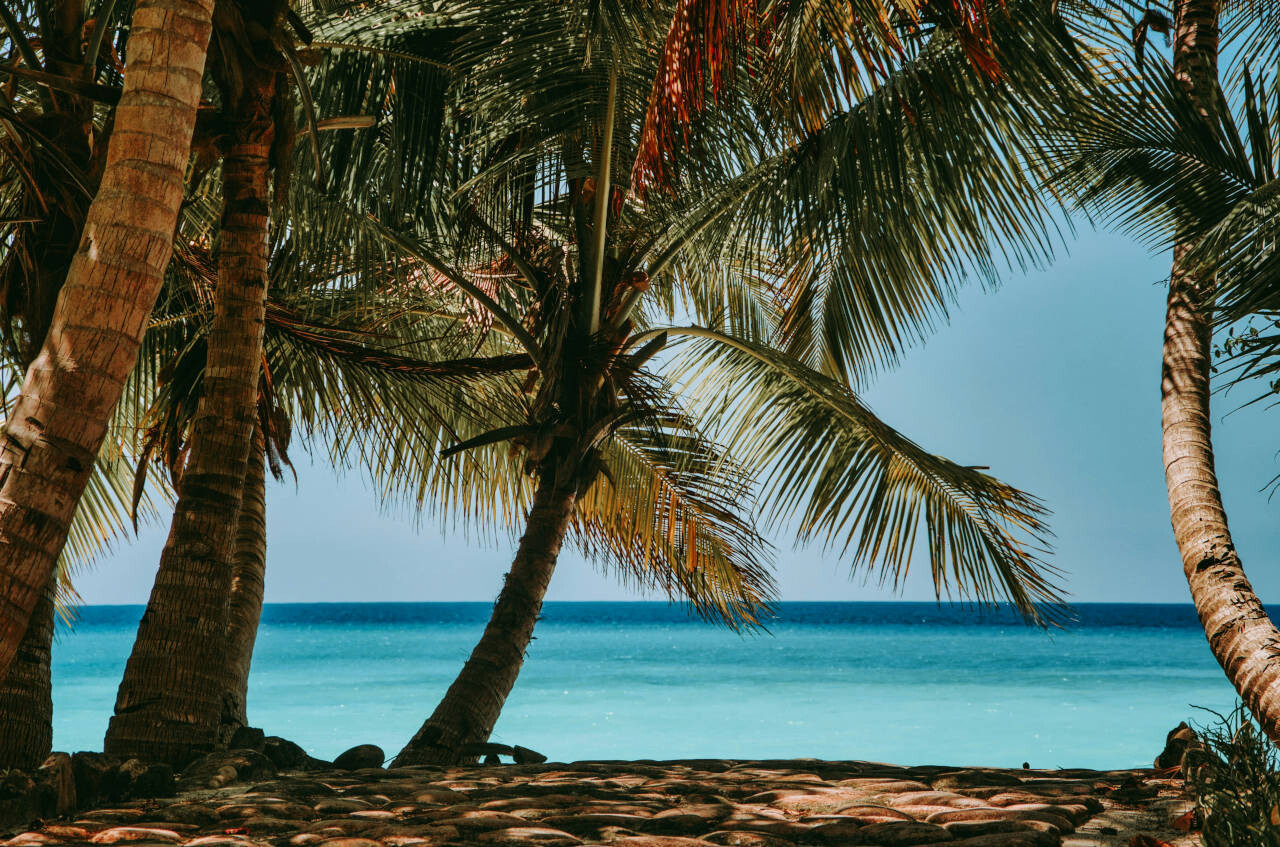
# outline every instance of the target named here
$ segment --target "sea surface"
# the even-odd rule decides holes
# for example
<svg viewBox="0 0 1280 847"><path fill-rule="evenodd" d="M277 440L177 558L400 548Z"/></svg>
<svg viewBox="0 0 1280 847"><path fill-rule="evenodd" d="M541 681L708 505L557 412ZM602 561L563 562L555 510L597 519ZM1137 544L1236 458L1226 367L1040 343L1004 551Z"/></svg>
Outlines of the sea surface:
<svg viewBox="0 0 1280 847"><path fill-rule="evenodd" d="M554 760L717 757L862 759L917 764L1111 768L1150 765L1168 730L1182 720L1205 723L1213 718L1196 706L1225 712L1235 696L1211 656L1191 605L1082 604L1068 629L1048 633L1021 625L1010 614L917 603L783 603L765 633L739 634L691 619L681 608L659 603L549 603L493 739L537 749ZM479 637L491 607L486 603L268 604L257 641L249 697L250 723L295 741L317 757L329 758L357 743L376 743L393 755L430 713ZM54 658L55 750L99 749L142 606L83 607L73 628L60 631Z"/></svg>

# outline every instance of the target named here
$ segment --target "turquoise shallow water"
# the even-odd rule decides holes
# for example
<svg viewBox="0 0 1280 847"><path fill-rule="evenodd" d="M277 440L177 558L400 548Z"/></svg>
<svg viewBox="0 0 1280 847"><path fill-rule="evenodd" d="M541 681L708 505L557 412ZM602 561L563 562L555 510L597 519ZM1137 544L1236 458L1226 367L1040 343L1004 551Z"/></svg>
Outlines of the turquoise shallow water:
<svg viewBox="0 0 1280 847"><path fill-rule="evenodd" d="M779 757L855 758L897 762L1050 767L1113 767L1150 765L1168 729L1182 719L1205 720L1192 705L1230 709L1234 694L1214 663L1190 605L1084 604L1070 630L1049 634L1026 628L1001 613L978 618L966 610L912 603L783 603L769 633L742 636L689 619L681 610L658 603L548 603L519 681L493 739L531 747L562 761L590 758ZM434 604L281 604L266 607L254 661L249 702L250 722L296 741L326 759L357 743L377 743L392 755L430 712L479 637L490 607L485 603ZM84 608L74 630L62 632L54 649L55 749L99 749L142 607L101 606Z"/></svg>

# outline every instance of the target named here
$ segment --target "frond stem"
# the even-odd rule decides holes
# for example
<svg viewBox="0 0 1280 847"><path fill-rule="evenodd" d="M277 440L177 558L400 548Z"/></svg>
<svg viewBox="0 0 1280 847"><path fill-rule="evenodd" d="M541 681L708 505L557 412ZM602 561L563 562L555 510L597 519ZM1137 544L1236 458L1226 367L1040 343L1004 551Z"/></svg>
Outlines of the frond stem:
<svg viewBox="0 0 1280 847"><path fill-rule="evenodd" d="M482 305L521 345L542 371L544 363L543 353L537 342L524 327L519 320L505 310L485 292L456 271L409 239L385 226L372 215L366 215L367 219L378 235L447 278L452 283Z"/></svg>
<svg viewBox="0 0 1280 847"><path fill-rule="evenodd" d="M589 334L594 335L599 331L601 294L603 283L603 270L607 223L611 197L610 189L614 126L616 114L617 71L615 66L610 69L609 83L595 200L592 262L593 260L588 317Z"/></svg>

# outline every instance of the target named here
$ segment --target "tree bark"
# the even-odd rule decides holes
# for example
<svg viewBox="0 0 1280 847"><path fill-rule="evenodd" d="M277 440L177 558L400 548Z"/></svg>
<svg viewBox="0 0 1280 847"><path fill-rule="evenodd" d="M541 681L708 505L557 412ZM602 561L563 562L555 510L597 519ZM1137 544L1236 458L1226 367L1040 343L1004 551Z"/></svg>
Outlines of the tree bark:
<svg viewBox="0 0 1280 847"><path fill-rule="evenodd" d="M51 648L55 619L52 585L33 610L29 625L7 675L0 686L0 770L15 768L30 770L39 766L52 750L52 702L50 668Z"/></svg>
<svg viewBox="0 0 1280 847"><path fill-rule="evenodd" d="M543 470L514 560L480 641L435 711L396 758L394 765L453 764L465 759L461 751L466 744L487 741L519 673L571 518L576 497L574 483L556 482L572 475Z"/></svg>
<svg viewBox="0 0 1280 847"><path fill-rule="evenodd" d="M224 695L229 704L233 726L247 725L247 690L252 657L262 610L265 580L266 530L264 439L260 423L255 429L243 488L232 563L232 580L228 605L227 648L227 689Z"/></svg>
<svg viewBox="0 0 1280 847"><path fill-rule="evenodd" d="M27 629L31 614L45 593L123 385L135 363L140 340L163 279L181 200L210 32L213 0L139 0L133 15L129 63L109 145L103 179L88 212L84 230L40 352L26 374L21 393L0 440L0 679L7 673Z"/></svg>
<svg viewBox="0 0 1280 847"><path fill-rule="evenodd" d="M1200 278L1183 267L1183 259L1191 245L1185 242L1175 245L1164 338L1162 365L1162 410L1163 454L1172 525L1192 597L1213 653L1244 702L1270 737L1280 741L1280 636L1245 575L1229 530L1215 471L1211 433L1210 387L1213 280ZM1204 112L1209 111L1217 82L1219 0L1183 0L1175 7L1175 40L1174 71Z"/></svg>
<svg viewBox="0 0 1280 847"><path fill-rule="evenodd" d="M247 80L222 168L224 203L218 246L218 281L201 398L192 424L187 464L180 479L179 496L151 596L119 689L115 710L106 735L105 749L108 754L180 764L217 746L222 725L234 722L234 707L225 701L228 597L231 586L231 563L247 461L254 432L261 361L268 265L269 159L273 135L274 74L246 63Z"/></svg>

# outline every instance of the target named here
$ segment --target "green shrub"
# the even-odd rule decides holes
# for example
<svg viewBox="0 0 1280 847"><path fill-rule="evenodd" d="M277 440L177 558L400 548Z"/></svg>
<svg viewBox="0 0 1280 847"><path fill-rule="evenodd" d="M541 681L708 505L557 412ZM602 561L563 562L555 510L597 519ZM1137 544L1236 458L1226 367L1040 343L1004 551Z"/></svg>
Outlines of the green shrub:
<svg viewBox="0 0 1280 847"><path fill-rule="evenodd" d="M1196 729L1202 744L1189 748L1182 761L1188 784L1194 794L1203 824L1204 847L1280 847L1280 748L1263 734L1242 705L1226 716L1217 715L1217 723Z"/></svg>

